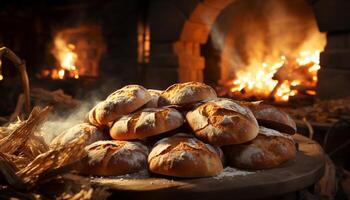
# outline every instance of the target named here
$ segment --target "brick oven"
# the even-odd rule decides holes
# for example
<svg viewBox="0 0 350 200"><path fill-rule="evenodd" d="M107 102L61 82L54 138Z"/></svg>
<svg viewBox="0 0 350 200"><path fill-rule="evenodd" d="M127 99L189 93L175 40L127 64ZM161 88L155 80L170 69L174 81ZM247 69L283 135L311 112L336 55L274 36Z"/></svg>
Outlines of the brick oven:
<svg viewBox="0 0 350 200"><path fill-rule="evenodd" d="M169 1L165 2L161 1L151 1L150 5L149 20L150 21L152 42L150 65L145 75L145 83L152 86L160 86L163 81L165 86L170 82L178 81L201 81L217 79L216 82L224 77L228 73L216 74L219 70L209 71L212 77L205 77L206 67L210 67L213 57L219 52L213 52L212 56L208 59L203 51L203 45L210 43L216 26L226 11L228 12L240 1L222 0L216 1L206 0L204 1ZM343 97L348 95L346 74L347 58L348 39L347 34L348 28L347 11L349 8L349 3L345 1L309 0L311 1L298 1L291 3L291 8L297 4L304 4L300 11L307 13L309 20L317 23L320 32L327 33L327 44L320 57L320 61L321 69L318 77L320 81L317 86L317 93L320 98L332 98ZM154 81L154 77L159 73L164 74L165 79ZM292 27L285 27L287 30L298 31ZM331 88L340 87L339 91ZM263 2L256 1L263 5Z"/></svg>
<svg viewBox="0 0 350 200"><path fill-rule="evenodd" d="M83 0L13 1L2 2L0 12L0 198L59 199L208 199L343 199L350 198L350 135L350 0Z"/></svg>

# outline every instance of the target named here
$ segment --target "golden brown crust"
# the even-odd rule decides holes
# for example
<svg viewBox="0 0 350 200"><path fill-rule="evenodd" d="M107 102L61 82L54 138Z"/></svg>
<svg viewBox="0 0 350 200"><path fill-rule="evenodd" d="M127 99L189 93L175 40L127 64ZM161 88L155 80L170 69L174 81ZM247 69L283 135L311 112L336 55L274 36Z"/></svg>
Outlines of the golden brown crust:
<svg viewBox="0 0 350 200"><path fill-rule="evenodd" d="M257 136L258 132L258 125L256 120L251 112L248 108L237 103L229 99L221 98L209 101L203 104L194 110L187 113L186 118L189 124L195 133L197 137L206 142L216 146L220 146L233 144L237 144L247 142L253 139Z"/></svg>
<svg viewBox="0 0 350 200"><path fill-rule="evenodd" d="M96 106L94 107L89 111L88 116L88 123L89 123L95 126L99 127L103 127L105 125L100 124L96 119L96 115L95 110Z"/></svg>
<svg viewBox="0 0 350 200"><path fill-rule="evenodd" d="M276 134L274 130L265 128L261 128L265 130L265 134L260 133L255 139L247 143L236 145L232 145L223 147L224 152L226 156L226 160L228 165L240 168L247 169L265 169L277 167L281 164L287 161L295 158L296 153L296 149L295 144L292 138L287 134L280 133Z"/></svg>
<svg viewBox="0 0 350 200"><path fill-rule="evenodd" d="M159 103L161 106L170 105L182 105L180 106L186 105L190 105L200 101L216 98L218 96L217 95L214 89L207 85L203 83L197 82L187 82L185 83L180 83L174 84L167 88L161 95L161 97Z"/></svg>
<svg viewBox="0 0 350 200"><path fill-rule="evenodd" d="M295 134L296 132L296 125L294 120L286 113L280 110L275 107L270 105L260 104L248 104L249 107L258 121L260 125L280 131L286 133L291 134Z"/></svg>
<svg viewBox="0 0 350 200"><path fill-rule="evenodd" d="M128 140L139 139L160 134L169 131L173 130L179 127L184 123L184 119L182 115L176 109L170 108L162 107L164 108L149 108L143 109L137 112L124 116L115 121L113 125L110 130L110 134L112 138L119 140Z"/></svg>
<svg viewBox="0 0 350 200"><path fill-rule="evenodd" d="M84 174L93 175L108 176L115 175L121 175L136 172L147 168L147 159L148 151L147 147L138 142L118 141L98 141L86 147L88 154L88 160L83 166L80 173Z"/></svg>
<svg viewBox="0 0 350 200"><path fill-rule="evenodd" d="M183 134L177 134L177 135L167 138L161 140L155 144L148 157L149 169L153 173L177 177L205 177L214 176L218 174L223 170L223 166L219 156L214 148L209 145L204 143L193 137L189 135Z"/></svg>
<svg viewBox="0 0 350 200"><path fill-rule="evenodd" d="M128 114L136 110L144 105L151 100L151 96L147 90L143 87L138 85L128 85L116 91L111 94L103 101L99 103L90 111L89 116L90 123L101 126L102 125L106 125L110 122L115 120L122 115Z"/></svg>
<svg viewBox="0 0 350 200"><path fill-rule="evenodd" d="M87 123L82 123L77 125L76 125L67 130L64 131L52 140L50 144L50 148L54 148L62 145L66 145L76 140L81 136L84 135L88 135L85 146L97 141L106 139L109 137L106 135L96 127L91 125Z"/></svg>
<svg viewBox="0 0 350 200"><path fill-rule="evenodd" d="M149 92L151 96L151 100L146 104L145 105L144 107L147 108L155 108L159 107L158 104L158 103L161 93L164 91L160 90L148 89L148 93Z"/></svg>

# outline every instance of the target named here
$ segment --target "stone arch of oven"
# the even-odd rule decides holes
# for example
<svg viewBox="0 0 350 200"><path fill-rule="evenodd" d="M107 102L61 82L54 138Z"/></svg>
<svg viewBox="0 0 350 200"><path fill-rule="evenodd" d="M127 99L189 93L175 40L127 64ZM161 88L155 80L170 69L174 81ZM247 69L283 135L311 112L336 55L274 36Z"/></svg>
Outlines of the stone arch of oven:
<svg viewBox="0 0 350 200"><path fill-rule="evenodd" d="M164 88L166 84L170 84L174 82L198 81L203 82L203 72L205 65L205 59L201 54L201 46L207 42L212 26L217 18L224 9L236 0L172 0L168 1L156 0L151 2L150 9L151 46L150 66L145 75L145 84L150 87ZM165 74L161 79L166 79L166 81L156 81L160 78L159 73Z"/></svg>
<svg viewBox="0 0 350 200"><path fill-rule="evenodd" d="M193 81L204 81L203 72L205 65L205 58L200 55L200 50L201 46L207 42L212 26L222 10L229 6L229 5L237 0L205 0L202 2L198 3L194 10L184 24L183 29L179 38L174 44L175 51L178 56L179 61L178 76L180 82Z"/></svg>
<svg viewBox="0 0 350 200"><path fill-rule="evenodd" d="M207 41L210 33L210 28L220 14L220 12L236 0L151 0L149 10L149 20L151 32L151 51L150 62L144 74L144 84L149 87L160 88L164 88L172 83L180 81L203 81L203 71L205 64L205 60L200 53L200 46ZM321 97L332 97L348 95L350 90L345 87L349 84L348 73L349 64L347 60L349 49L348 41L349 33L349 13L350 3L347 1L335 0L305 0L312 6L320 32L327 32L327 44L326 49L321 55L321 69L318 74L319 79L317 93ZM334 90L334 85L337 85L338 90ZM337 84L328 84L332 82Z"/></svg>

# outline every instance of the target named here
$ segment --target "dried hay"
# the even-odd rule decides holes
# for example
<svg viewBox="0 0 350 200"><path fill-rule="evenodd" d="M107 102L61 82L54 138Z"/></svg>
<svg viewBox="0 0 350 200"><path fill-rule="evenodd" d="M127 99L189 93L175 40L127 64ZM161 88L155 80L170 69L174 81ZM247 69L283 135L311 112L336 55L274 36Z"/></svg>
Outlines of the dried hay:
<svg viewBox="0 0 350 200"><path fill-rule="evenodd" d="M93 196L101 194L105 199L107 193L96 190L91 186L88 180L78 182L80 175L73 178L64 176L64 175L73 170L79 169L81 163L85 161L86 157L86 153L84 149L88 137L84 135L79 138L73 143L52 149L50 149L43 139L38 133L38 128L47 118L50 111L49 106L42 109L35 106L27 120L14 122L5 127L0 127L0 194L0 198L39 199L47 198L68 199L91 199ZM61 188L54 188L51 193L47 193L47 187L55 183L65 183ZM7 185L2 184L5 180Z"/></svg>
<svg viewBox="0 0 350 200"><path fill-rule="evenodd" d="M47 117L50 110L49 107L47 107L41 110L40 108L36 107L35 107L27 120L19 124L9 135L5 137L0 140L0 152L4 153L13 154L26 143L30 136L31 137L34 133L34 132L38 125L42 123Z"/></svg>

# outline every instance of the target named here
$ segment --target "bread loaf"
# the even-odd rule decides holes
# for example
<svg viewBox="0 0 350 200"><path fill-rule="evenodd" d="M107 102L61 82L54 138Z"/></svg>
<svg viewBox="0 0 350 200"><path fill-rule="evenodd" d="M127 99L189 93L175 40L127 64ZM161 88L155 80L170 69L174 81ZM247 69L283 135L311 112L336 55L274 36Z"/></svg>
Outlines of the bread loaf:
<svg viewBox="0 0 350 200"><path fill-rule="evenodd" d="M128 114L136 110L144 105L151 100L151 96L147 90L143 87L138 85L128 85L114 92L107 97L107 99L97 104L89 113L89 119L90 123L99 126L106 125L110 122L115 120L122 115Z"/></svg>
<svg viewBox="0 0 350 200"><path fill-rule="evenodd" d="M139 111L122 117L115 121L110 130L110 134L112 138L119 140L128 140L139 139L160 134L165 132L170 131L179 127L184 123L184 119L182 115L176 109L170 108L162 107L164 108L146 108Z"/></svg>
<svg viewBox="0 0 350 200"><path fill-rule="evenodd" d="M192 136L184 134L178 134L171 137L162 139L155 144L150 153L148 157L149 169L153 173L177 177L203 177L214 176L218 174L223 170L223 166L219 156L216 150L211 146L200 141Z"/></svg>
<svg viewBox="0 0 350 200"><path fill-rule="evenodd" d="M205 100L212 99L217 97L217 95L214 89L207 85L203 83L197 82L188 82L184 83L178 83L171 86L166 89L161 95L160 100L159 98L159 103L161 106L170 105L177 105L184 106L188 107L197 102Z"/></svg>
<svg viewBox="0 0 350 200"><path fill-rule="evenodd" d="M226 146L223 149L226 156L226 160L228 165L240 168L247 169L265 169L277 167L281 164L287 161L295 158L296 154L296 149L294 141L290 135L281 133L277 131L263 127L260 127L259 131L259 135L253 140L249 142L243 144Z"/></svg>
<svg viewBox="0 0 350 200"><path fill-rule="evenodd" d="M136 172L147 168L147 164L148 148L140 143L136 142L122 141L98 141L86 147L88 154L88 160L83 166L80 173L84 174L93 175L108 176L115 175L121 175Z"/></svg>
<svg viewBox="0 0 350 200"><path fill-rule="evenodd" d="M50 144L50 148L54 148L62 145L66 145L78 139L83 135L87 135L86 142L86 146L92 143L100 140L104 140L109 138L109 136L100 131L98 128L87 123L82 123L77 125L76 125L67 130L64 131L52 140Z"/></svg>
<svg viewBox="0 0 350 200"><path fill-rule="evenodd" d="M259 125L269 128L277 130L281 132L291 134L295 134L296 132L296 125L294 120L286 113L275 107L270 105L260 104L254 104L250 103L249 107L258 121Z"/></svg>
<svg viewBox="0 0 350 200"><path fill-rule="evenodd" d="M148 93L149 92L151 96L151 100L145 105L145 108L155 108L159 107L158 104L159 99L161 94L163 91L160 90L148 89Z"/></svg>
<svg viewBox="0 0 350 200"><path fill-rule="evenodd" d="M214 100L209 101L203 104L197 108L187 113L186 118L189 124L197 137L206 142L215 146L220 146L227 145L244 143L249 141L253 139L257 136L258 132L258 124L255 118L252 113L248 108L233 101L229 99L219 98Z"/></svg>

